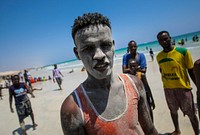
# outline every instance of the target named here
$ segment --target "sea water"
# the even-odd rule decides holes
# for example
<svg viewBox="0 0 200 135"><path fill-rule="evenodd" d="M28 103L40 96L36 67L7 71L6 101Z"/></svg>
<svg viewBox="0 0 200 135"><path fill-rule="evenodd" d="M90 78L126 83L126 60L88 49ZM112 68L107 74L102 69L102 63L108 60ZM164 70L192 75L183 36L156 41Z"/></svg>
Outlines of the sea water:
<svg viewBox="0 0 200 135"><path fill-rule="evenodd" d="M198 32L189 33L173 37L172 38L173 41L175 41L175 45L180 47L184 47L188 49L193 48L199 46L199 42L193 42L192 38L193 38L194 35L197 35L199 38L200 40L200 31L196 31ZM151 47L154 52L154 54L157 54L160 50L161 52L162 48L159 44L158 41L153 41L146 43L138 44L138 48L137 51L145 54L147 61L150 60L149 51ZM77 59L74 59L66 61L59 63L55 63L57 64L59 69L63 71L66 70L72 70L79 69L83 67L83 65L81 61ZM115 55L114 59L115 63L120 62L122 62L122 59L123 55L127 53L127 47L122 48L117 50L115 50ZM49 65L47 66L41 67L46 70L51 70L53 69L53 65ZM183 39L184 41L184 45L180 45L177 43Z"/></svg>

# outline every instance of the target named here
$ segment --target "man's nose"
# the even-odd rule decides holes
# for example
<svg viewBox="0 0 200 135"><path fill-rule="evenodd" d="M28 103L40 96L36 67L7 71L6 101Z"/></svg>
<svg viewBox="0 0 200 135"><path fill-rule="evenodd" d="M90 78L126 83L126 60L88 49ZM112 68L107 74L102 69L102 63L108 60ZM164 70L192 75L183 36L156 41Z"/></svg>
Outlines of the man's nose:
<svg viewBox="0 0 200 135"><path fill-rule="evenodd" d="M93 59L100 60L104 58L105 58L105 54L100 48L96 48L95 53Z"/></svg>

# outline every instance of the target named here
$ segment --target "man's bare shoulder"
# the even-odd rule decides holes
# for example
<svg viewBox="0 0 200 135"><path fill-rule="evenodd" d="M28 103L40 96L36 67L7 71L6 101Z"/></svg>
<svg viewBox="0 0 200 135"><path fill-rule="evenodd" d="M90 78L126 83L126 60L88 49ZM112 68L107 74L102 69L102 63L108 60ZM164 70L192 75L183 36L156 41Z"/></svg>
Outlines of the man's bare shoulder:
<svg viewBox="0 0 200 135"><path fill-rule="evenodd" d="M71 95L70 95L66 98L62 104L60 112L61 122L62 127L64 135L72 135L80 133L84 135L83 122L83 121L80 110L75 98L74 97L72 93Z"/></svg>
<svg viewBox="0 0 200 135"><path fill-rule="evenodd" d="M200 65L200 59L199 59L195 61L194 64L195 66Z"/></svg>
<svg viewBox="0 0 200 135"><path fill-rule="evenodd" d="M70 94L63 102L61 108L61 112L66 113L73 113L73 112L75 108L78 109L78 106L74 98L73 94Z"/></svg>

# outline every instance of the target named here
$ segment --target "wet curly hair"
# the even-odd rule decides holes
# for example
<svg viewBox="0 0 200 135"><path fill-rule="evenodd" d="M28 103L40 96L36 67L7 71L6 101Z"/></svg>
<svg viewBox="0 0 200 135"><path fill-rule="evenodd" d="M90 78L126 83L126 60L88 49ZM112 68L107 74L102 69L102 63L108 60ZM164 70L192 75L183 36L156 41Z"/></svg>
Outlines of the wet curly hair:
<svg viewBox="0 0 200 135"><path fill-rule="evenodd" d="M75 35L78 30L88 26L91 25L95 25L100 24L107 25L111 30L111 25L109 24L111 24L108 18L107 17L102 15L102 14L95 12L97 13L86 13L81 16L83 17L79 16L78 17L78 18L74 20L74 23L72 27L72 36L74 40Z"/></svg>

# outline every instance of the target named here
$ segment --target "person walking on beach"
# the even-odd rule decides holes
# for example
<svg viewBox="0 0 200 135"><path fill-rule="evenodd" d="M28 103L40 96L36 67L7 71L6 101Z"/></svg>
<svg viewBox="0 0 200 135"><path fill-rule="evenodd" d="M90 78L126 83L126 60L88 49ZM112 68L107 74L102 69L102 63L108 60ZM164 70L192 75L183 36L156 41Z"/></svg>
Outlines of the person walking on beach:
<svg viewBox="0 0 200 135"><path fill-rule="evenodd" d="M151 116L153 122L153 110L155 109L155 105L153 96L147 80L146 77L146 71L147 67L145 55L142 53L137 52L137 43L133 40L131 40L128 44L128 48L127 52L130 52L123 55L122 68L123 73L128 73L134 75L136 75L136 73L142 77L139 77L142 81L144 85L146 92L146 96L148 104L148 106ZM134 67L130 65L130 61L135 61L135 62L137 65L137 67ZM134 70L136 71L133 71Z"/></svg>
<svg viewBox="0 0 200 135"><path fill-rule="evenodd" d="M187 49L174 46L171 43L171 39L170 35L168 31L162 31L157 34L157 38L159 43L163 48L163 51L159 52L157 56L157 61L159 65L161 75L167 104L170 111L171 116L175 129L176 130L170 134L175 135L180 135L181 133L178 120L178 111L179 107L182 110L183 114L188 116L192 125L195 135L199 135L199 125L197 117L195 113L195 111L193 99L193 95L191 91L191 87L190 82L188 75L189 72L189 74L194 83L195 83L195 79L193 71L193 64L192 57L190 53Z"/></svg>
<svg viewBox="0 0 200 135"><path fill-rule="evenodd" d="M2 89L4 88L2 84L0 84L0 99L3 100Z"/></svg>
<svg viewBox="0 0 200 135"><path fill-rule="evenodd" d="M31 105L31 103L27 94L28 92L33 98L35 97L32 92L32 90L28 87L26 83L20 83L20 79L18 75L14 75L12 78L12 83L14 84L10 86L9 89L9 96L10 110L13 114L14 112L12 105L13 98L14 96L16 109L18 116L19 121L23 134L26 135L27 135L25 127L24 119L28 116L29 116L30 114L33 125L34 130L37 125L35 122L34 117L33 111Z"/></svg>
<svg viewBox="0 0 200 135"><path fill-rule="evenodd" d="M200 59L196 60L194 63L194 67L193 71L195 76L196 85L197 89L197 102L198 110L199 120L200 118Z"/></svg>
<svg viewBox="0 0 200 135"><path fill-rule="evenodd" d="M149 53L151 57L151 60L154 61L154 53L151 47Z"/></svg>
<svg viewBox="0 0 200 135"><path fill-rule="evenodd" d="M33 89L32 86L31 81L30 83L30 79L31 75L30 72L29 72L26 70L24 70L24 79L26 84L32 89Z"/></svg>
<svg viewBox="0 0 200 135"><path fill-rule="evenodd" d="M61 107L61 112L60 110L62 128L65 135L74 135L78 134L85 135L120 135L124 134L129 135L133 134L142 135L158 135L157 131L154 126L150 118L149 111L148 113L146 102L145 92L143 88L142 83L138 78L131 75L125 74L117 75L113 73L114 41L112 38L111 26L108 18L99 13L87 13L75 20L72 29L72 35L75 45L74 52L78 59L82 60L84 66L88 75L85 81L78 86L64 101Z"/></svg>
<svg viewBox="0 0 200 135"><path fill-rule="evenodd" d="M61 76L64 77L60 71L57 67L56 63L55 65L54 63L54 68L52 72L53 72L53 81L55 84L55 79L60 89L61 91L62 89L61 84L62 86L62 80Z"/></svg>

